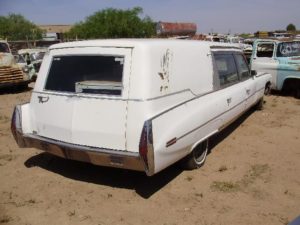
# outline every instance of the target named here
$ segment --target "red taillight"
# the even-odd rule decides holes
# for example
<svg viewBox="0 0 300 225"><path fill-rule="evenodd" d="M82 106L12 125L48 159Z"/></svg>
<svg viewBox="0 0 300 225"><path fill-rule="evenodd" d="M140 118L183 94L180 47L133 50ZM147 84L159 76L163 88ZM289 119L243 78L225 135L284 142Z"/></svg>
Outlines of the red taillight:
<svg viewBox="0 0 300 225"><path fill-rule="evenodd" d="M168 147L176 143L177 142L177 138L176 137L172 139L166 143L166 147Z"/></svg>
<svg viewBox="0 0 300 225"><path fill-rule="evenodd" d="M148 140L147 127L148 126L144 125L141 135L139 149L139 153L143 160L145 164L145 165L147 168L148 169Z"/></svg>
<svg viewBox="0 0 300 225"><path fill-rule="evenodd" d="M145 172L146 172L148 176L152 176L155 172L154 157L153 136L152 129L152 122L150 121L146 121L143 127L141 134L140 142L139 147L139 153L141 158L144 163L145 167Z"/></svg>

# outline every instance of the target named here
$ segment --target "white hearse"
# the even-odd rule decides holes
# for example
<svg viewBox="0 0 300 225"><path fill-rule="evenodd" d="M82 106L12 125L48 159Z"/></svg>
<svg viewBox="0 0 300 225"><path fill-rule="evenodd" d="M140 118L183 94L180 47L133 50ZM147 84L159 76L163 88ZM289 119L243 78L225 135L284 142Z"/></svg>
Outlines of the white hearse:
<svg viewBox="0 0 300 225"><path fill-rule="evenodd" d="M269 84L272 77L268 74L256 74L250 71L241 50L228 44L187 40L123 39L97 40L58 44L51 46L44 59L29 103L16 106L12 120L12 132L19 147L34 147L64 158L88 162L99 165L144 171L151 176L183 158L188 168L196 168L202 165L206 156L209 138L221 130L253 105L261 106L265 89Z"/></svg>

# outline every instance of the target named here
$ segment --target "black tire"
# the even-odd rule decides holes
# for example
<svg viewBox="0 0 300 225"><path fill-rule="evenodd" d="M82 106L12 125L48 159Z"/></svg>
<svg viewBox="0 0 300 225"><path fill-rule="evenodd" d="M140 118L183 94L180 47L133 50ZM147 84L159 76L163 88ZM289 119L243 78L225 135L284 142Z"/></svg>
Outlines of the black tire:
<svg viewBox="0 0 300 225"><path fill-rule="evenodd" d="M263 109L264 101L263 97L256 103L255 108L257 110L262 110Z"/></svg>
<svg viewBox="0 0 300 225"><path fill-rule="evenodd" d="M269 82L267 85L266 83L265 92L264 90L264 95L270 95L271 91L271 86Z"/></svg>
<svg viewBox="0 0 300 225"><path fill-rule="evenodd" d="M197 146L191 153L182 160L181 165L184 169L191 170L199 168L204 164L207 155L208 149L208 140L206 140L197 145Z"/></svg>
<svg viewBox="0 0 300 225"><path fill-rule="evenodd" d="M300 88L299 88L295 90L295 98L300 99Z"/></svg>

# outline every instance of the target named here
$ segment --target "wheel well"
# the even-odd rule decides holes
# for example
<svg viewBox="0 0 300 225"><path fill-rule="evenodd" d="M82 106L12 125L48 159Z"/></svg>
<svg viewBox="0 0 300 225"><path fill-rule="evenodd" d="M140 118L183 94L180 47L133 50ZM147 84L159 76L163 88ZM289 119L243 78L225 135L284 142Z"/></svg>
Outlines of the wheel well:
<svg viewBox="0 0 300 225"><path fill-rule="evenodd" d="M265 95L269 95L271 91L271 83L269 80L265 85L264 93Z"/></svg>
<svg viewBox="0 0 300 225"><path fill-rule="evenodd" d="M300 78L286 78L284 82L282 88L283 91L287 91L300 89Z"/></svg>
<svg viewBox="0 0 300 225"><path fill-rule="evenodd" d="M206 142L207 148L208 146L208 142L209 138L205 138L205 139L200 140L194 144L191 148L190 152L191 152L198 147L202 147L200 146L201 144Z"/></svg>

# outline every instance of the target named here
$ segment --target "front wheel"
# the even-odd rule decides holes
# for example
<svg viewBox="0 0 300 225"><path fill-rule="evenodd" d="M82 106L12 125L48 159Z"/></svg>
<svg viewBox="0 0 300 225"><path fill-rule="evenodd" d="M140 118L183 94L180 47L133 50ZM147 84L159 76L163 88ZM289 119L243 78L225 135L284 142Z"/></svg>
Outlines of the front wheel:
<svg viewBox="0 0 300 225"><path fill-rule="evenodd" d="M201 142L188 156L184 158L181 165L185 169L191 170L196 169L200 167L204 164L207 155L208 149L208 140L204 140L206 141Z"/></svg>
<svg viewBox="0 0 300 225"><path fill-rule="evenodd" d="M262 110L263 108L264 102L264 98L263 97L260 99L259 100L256 104L255 106L256 110Z"/></svg>
<svg viewBox="0 0 300 225"><path fill-rule="evenodd" d="M267 83L264 91L264 95L270 95L271 91L271 86L269 82L268 85Z"/></svg>

